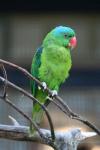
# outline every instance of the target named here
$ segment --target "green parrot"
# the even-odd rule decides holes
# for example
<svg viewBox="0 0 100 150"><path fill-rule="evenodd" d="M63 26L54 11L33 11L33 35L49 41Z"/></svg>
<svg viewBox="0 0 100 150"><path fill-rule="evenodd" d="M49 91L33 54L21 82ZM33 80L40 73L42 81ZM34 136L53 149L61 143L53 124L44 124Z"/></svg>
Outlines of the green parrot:
<svg viewBox="0 0 100 150"><path fill-rule="evenodd" d="M52 96L57 95L57 93L61 84L68 78L70 69L71 69L72 64L71 57L71 53L70 55L71 49L73 49L75 47L77 42L74 30L68 27L62 26L58 26L49 32L44 39L42 45L37 50L32 61L31 70L31 74L38 79L43 83L44 89L45 89L47 85L52 91ZM47 98L48 94L45 90L43 90L39 87L35 81L31 81L31 89L33 96L39 100L42 104L45 104L47 102ZM32 119L35 123L40 124L43 115L43 111L40 106L36 103L34 103L33 106L32 115ZM34 131L33 126L31 129Z"/></svg>

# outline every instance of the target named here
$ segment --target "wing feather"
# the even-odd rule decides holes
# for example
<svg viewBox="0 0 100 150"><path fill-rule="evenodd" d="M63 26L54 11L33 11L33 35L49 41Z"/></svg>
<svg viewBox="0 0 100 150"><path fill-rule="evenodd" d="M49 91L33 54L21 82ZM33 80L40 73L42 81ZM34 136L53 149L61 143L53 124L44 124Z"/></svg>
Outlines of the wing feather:
<svg viewBox="0 0 100 150"><path fill-rule="evenodd" d="M36 52L32 61L31 70L32 77L33 76L35 77L38 78L39 68L41 64L41 56L43 48L44 47L39 47L41 48L38 48ZM36 95L36 92L38 87L36 82L35 81L31 81L31 91L34 96Z"/></svg>

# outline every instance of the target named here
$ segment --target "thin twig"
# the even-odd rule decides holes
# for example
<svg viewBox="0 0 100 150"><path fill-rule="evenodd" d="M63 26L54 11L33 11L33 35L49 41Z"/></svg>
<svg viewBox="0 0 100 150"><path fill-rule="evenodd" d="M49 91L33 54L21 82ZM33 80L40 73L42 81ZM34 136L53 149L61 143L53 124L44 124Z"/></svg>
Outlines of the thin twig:
<svg viewBox="0 0 100 150"><path fill-rule="evenodd" d="M98 128L97 130L97 126L95 129L95 126L88 121L88 123L83 120L85 119L81 119L81 117L77 114L72 111L69 107L59 96L55 96L54 99L55 99L63 106L60 108L64 110L62 111L72 119L75 119L83 123L92 129L97 133L99 134L97 135L100 135L100 131ZM38 82L39 86L43 88L43 86L41 82L30 74L27 70L22 68L22 67L19 66L14 64L7 61L5 61L1 59L0 58L0 63L2 63L13 67L17 69L18 70L19 70L25 74L29 79L34 80L37 84ZM49 95L52 95L52 92L48 87L44 90L47 91Z"/></svg>
<svg viewBox="0 0 100 150"><path fill-rule="evenodd" d="M73 117L71 118L79 121L83 123L92 129L100 136L100 130L94 125L87 120L83 118L80 116L78 117Z"/></svg>
<svg viewBox="0 0 100 150"><path fill-rule="evenodd" d="M5 61L1 59L0 58L0 63L2 63L10 66L16 68L16 69L21 71L21 73L22 71L24 75L25 74L29 79L34 80L37 84L38 82L39 86L43 88L43 84L37 79L30 74L27 70L19 66L7 61ZM73 117L71 116L76 117L79 116L75 114L69 107L65 102L64 104L64 101L58 96L56 94L54 98L63 106L65 110L67 115L70 117ZM52 91L47 87L45 90L47 91L49 95L52 95Z"/></svg>
<svg viewBox="0 0 100 150"><path fill-rule="evenodd" d="M71 114L69 111L68 114L72 116L68 116L72 119L74 119L79 121L83 123L92 129L99 135L100 135L100 131L96 126L91 123L89 123L91 122L83 118L79 115L74 113L71 111ZM63 111L66 115L66 106L64 103L63 105L65 109L62 108L60 104L57 103L51 99L48 99L53 103L61 110L62 110L62 113ZM63 99L59 99L61 103L63 103L62 100ZM59 98L60 98L60 97L59 96Z"/></svg>
<svg viewBox="0 0 100 150"><path fill-rule="evenodd" d="M28 99L32 99L30 100L34 101L39 104L44 111L45 111L47 118L49 122L51 133L51 137L53 141L55 140L55 136L53 124L50 116L48 111L46 107L42 104L34 97L32 97L34 96L23 89L14 84L7 80L7 85L14 88L15 89L22 93L28 97L30 98ZM6 78L5 80L3 77L0 77L0 80L3 82L5 82Z"/></svg>
<svg viewBox="0 0 100 150"><path fill-rule="evenodd" d="M47 97L47 100L51 102L59 108L62 112L66 114L66 109L64 107L63 108L61 104L57 103L58 101L56 103L56 97L55 100L50 97ZM74 112L70 113L68 110L67 114L71 119L72 117L72 115L70 115ZM74 117L80 116L74 113L73 116L76 116ZM67 107L69 106L67 105L66 103ZM69 107L69 109L70 109L70 108Z"/></svg>
<svg viewBox="0 0 100 150"><path fill-rule="evenodd" d="M9 116L9 118L12 122L14 126L20 126L20 125L16 119L9 115L8 118Z"/></svg>
<svg viewBox="0 0 100 150"><path fill-rule="evenodd" d="M7 80L7 76L6 70L3 64L0 65L0 66L2 70L4 78L6 79L5 81L4 88L2 96L3 97L5 98L6 96L7 82L6 84Z"/></svg>
<svg viewBox="0 0 100 150"><path fill-rule="evenodd" d="M0 98L8 104L18 112L23 116L25 117L23 118L25 118L33 125L35 129L38 133L44 142L49 145L56 149L56 147L54 143L53 143L51 139L43 135L43 134L38 126L35 122L33 122L31 118L27 115L13 103L6 97L5 99L2 97L0 97Z"/></svg>
<svg viewBox="0 0 100 150"><path fill-rule="evenodd" d="M38 82L39 86L43 88L43 84L37 79L30 74L27 70L19 66L7 61L5 61L1 59L0 58L0 63L2 63L10 66L17 69L17 70L21 70L20 71L24 73L22 74L25 74L29 79L34 80L37 84ZM66 103L64 103L64 101L58 96L56 94L54 98L63 106L66 111L66 114L70 117L71 117L74 116L72 117L78 116L73 112L72 111ZM49 95L52 95L52 92L48 87L44 90L47 91Z"/></svg>
<svg viewBox="0 0 100 150"><path fill-rule="evenodd" d="M31 118L29 117L22 111L13 103L7 98L5 99L2 97L0 97L2 99L8 104L12 107L23 116L28 120L31 122L29 123L33 123L32 124L37 131L38 131L39 135L43 138L43 136L40 130L39 129L38 125L34 122L33 122Z"/></svg>
<svg viewBox="0 0 100 150"><path fill-rule="evenodd" d="M56 96L52 99L56 99L60 104L61 105L62 105L64 110L65 110L67 115L71 118L74 117L78 117L79 115L73 112L69 106L65 103L61 97L57 96Z"/></svg>
<svg viewBox="0 0 100 150"><path fill-rule="evenodd" d="M43 89L43 86L41 82L37 79L32 76L27 70L19 66L9 62L5 61L1 59L0 58L0 63L8 65L13 67L17 69L18 70L19 70L25 74L26 76L32 80L35 80ZM35 101L40 105L45 112L48 119L51 131L51 135L53 142L55 139L55 137L53 124L50 116L48 111L45 106L46 105L41 105L41 103L37 100ZM40 104L39 104L39 103L40 103Z"/></svg>

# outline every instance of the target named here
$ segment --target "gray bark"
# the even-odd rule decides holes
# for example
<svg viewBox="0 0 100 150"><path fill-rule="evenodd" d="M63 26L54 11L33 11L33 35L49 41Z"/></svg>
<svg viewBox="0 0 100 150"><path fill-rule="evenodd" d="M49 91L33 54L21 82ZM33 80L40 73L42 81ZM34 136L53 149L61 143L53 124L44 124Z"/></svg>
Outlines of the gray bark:
<svg viewBox="0 0 100 150"><path fill-rule="evenodd" d="M79 129L76 128L72 129L71 130L62 132L63 131L56 131L55 134L56 137L55 144L56 145L58 150L76 150L78 145L81 141L85 139L96 135L96 133L94 132L83 132ZM44 144L46 144L41 138L37 132L34 133L34 135L31 135L29 131L29 127L25 126L19 126L21 125L16 126L6 125L0 125L0 138L10 139L12 140L27 141L36 142ZM45 136L50 138L51 134L50 136L50 131L45 129L41 129L42 132Z"/></svg>

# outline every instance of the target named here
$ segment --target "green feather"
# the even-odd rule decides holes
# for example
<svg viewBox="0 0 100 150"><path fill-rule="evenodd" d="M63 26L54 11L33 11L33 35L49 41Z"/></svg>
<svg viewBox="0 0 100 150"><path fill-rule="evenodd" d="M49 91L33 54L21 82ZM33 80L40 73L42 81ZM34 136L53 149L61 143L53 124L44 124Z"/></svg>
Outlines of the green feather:
<svg viewBox="0 0 100 150"><path fill-rule="evenodd" d="M31 69L31 73L34 77L39 78L38 73L39 75L39 68L41 64L41 56L42 50L43 48L41 47L39 48L38 48L36 52L32 61ZM47 93L45 93L41 90L43 89L39 89L37 83L35 81L31 81L31 91L34 97L38 99L41 103L44 103L45 99L46 99ZM40 105L34 102L33 105L32 118L33 118L32 120L38 124L39 124L41 119L43 115L43 111L40 106ZM30 126L31 132L34 132L34 128L31 127L33 126Z"/></svg>
<svg viewBox="0 0 100 150"><path fill-rule="evenodd" d="M34 77L38 78L41 82L46 82L47 86L52 90L54 90L58 91L60 86L65 80L67 77L68 79L70 69L72 64L70 52L70 48L67 47L71 37L75 36L75 34L73 30L67 27L58 27L54 29L49 33L48 33L43 42L42 47L37 50L33 59L31 69L31 73ZM34 82L36 81L32 81L31 84L31 88L33 96L35 96L41 103L45 104L47 100L46 101L47 94L48 96L47 92L43 91L43 90L38 88L38 85ZM40 106L36 103L34 103L32 114L32 119L38 124L40 124L43 115L43 111ZM65 38L65 34L67 34L67 38ZM30 128L32 129L34 133L34 128Z"/></svg>
<svg viewBox="0 0 100 150"><path fill-rule="evenodd" d="M34 77L38 78L38 70L41 64L41 59L42 47L38 48L36 52L32 61L31 69L31 73ZM35 81L31 81L31 91L34 96L35 96L37 88L37 85Z"/></svg>
<svg viewBox="0 0 100 150"><path fill-rule="evenodd" d="M55 90L57 90L58 91L60 84L64 82L65 80L69 75L69 71L71 67L71 58L69 49L67 49L63 47L59 47L58 45L53 44L51 45L45 46L41 55L41 65L39 69L39 73L38 75L41 80L41 81L45 81L50 89Z"/></svg>

